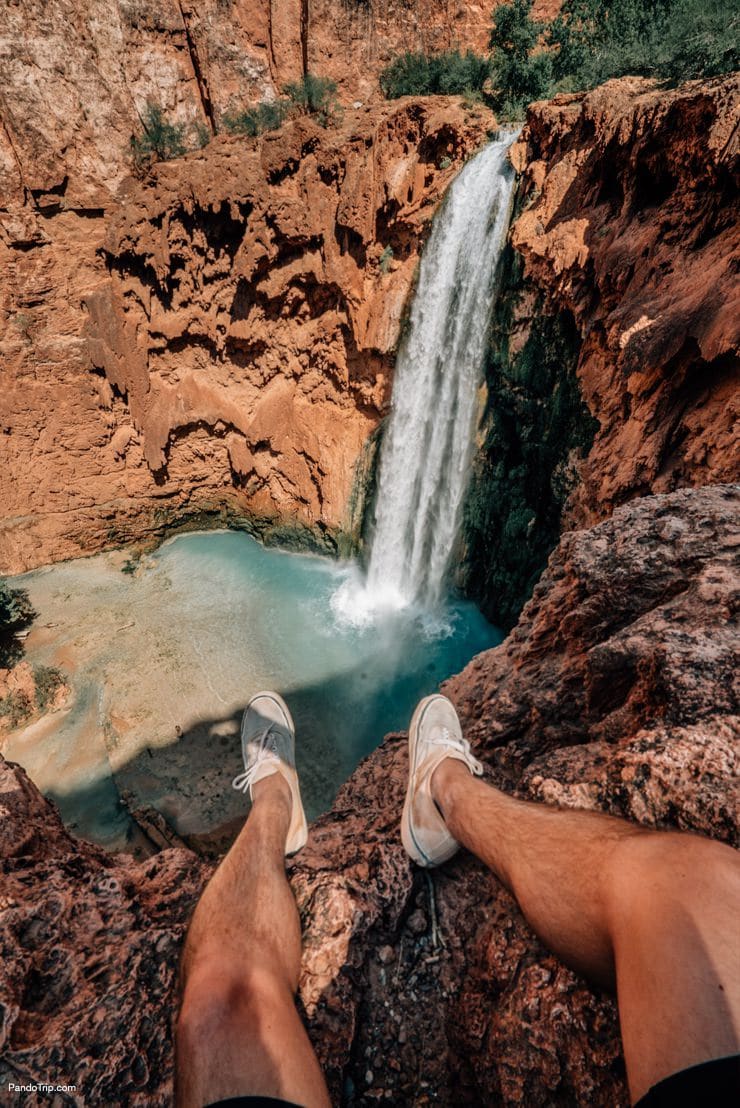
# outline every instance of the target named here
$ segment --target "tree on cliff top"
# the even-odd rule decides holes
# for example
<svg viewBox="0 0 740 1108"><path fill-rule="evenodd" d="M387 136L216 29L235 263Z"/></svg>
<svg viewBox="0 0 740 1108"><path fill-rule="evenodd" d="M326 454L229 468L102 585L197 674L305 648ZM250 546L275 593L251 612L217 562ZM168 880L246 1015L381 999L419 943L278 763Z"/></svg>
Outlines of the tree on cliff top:
<svg viewBox="0 0 740 1108"><path fill-rule="evenodd" d="M394 59L380 74L380 85L385 96L390 99L408 95L480 95L490 76L490 59L476 54L469 49L464 55L456 50L432 55L407 51Z"/></svg>
<svg viewBox="0 0 740 1108"><path fill-rule="evenodd" d="M514 0L495 9L489 43L492 51L493 84L494 88L493 103L504 116L520 115L527 104L548 95L552 74L552 60L550 54L537 48L548 25L532 18L532 0Z"/></svg>
<svg viewBox="0 0 740 1108"><path fill-rule="evenodd" d="M720 75L737 69L740 64L738 41L740 18L735 0L565 0L559 14L549 25L547 40L552 48L555 87L576 90L590 88L612 77L639 75L678 82L693 78Z"/></svg>
<svg viewBox="0 0 740 1108"><path fill-rule="evenodd" d="M548 23L532 19L532 0L509 0L493 9L490 58L455 51L438 54L406 53L395 58L381 73L379 84L388 99L404 95L458 94L472 91L487 98L501 115L521 117L528 103L559 90L588 90L612 77L628 75L646 76L677 83L693 78L717 76L740 69L740 11L735 0L565 0L557 17ZM489 74L494 91L485 92Z"/></svg>

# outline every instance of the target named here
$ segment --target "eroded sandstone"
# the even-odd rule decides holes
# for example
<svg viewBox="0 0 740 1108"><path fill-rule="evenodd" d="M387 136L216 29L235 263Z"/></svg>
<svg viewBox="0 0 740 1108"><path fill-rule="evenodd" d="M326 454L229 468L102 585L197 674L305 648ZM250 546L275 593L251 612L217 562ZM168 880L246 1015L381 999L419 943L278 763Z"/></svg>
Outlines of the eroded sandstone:
<svg viewBox="0 0 740 1108"><path fill-rule="evenodd" d="M737 278L740 239L737 120L740 79L734 75L666 91L638 78L611 81L587 94L563 95L533 107L513 158L524 175L525 208L512 229L512 243L524 257L526 274L538 289L546 289L550 310L571 312L583 338L577 371L584 398L600 427L565 516L570 525L583 525L603 517L631 497L692 485L737 479L740 469L737 429L740 340L740 288Z"/></svg>
<svg viewBox="0 0 740 1108"><path fill-rule="evenodd" d="M9 280L4 287L2 524L0 530L0 569L12 571L163 532L167 526L208 517L307 535L333 546L338 532L353 525L351 506L355 466L388 404L393 354L418 255L437 201L463 160L483 140L490 113L435 99L347 110L341 122L325 130L311 119L298 119L259 139L217 138L205 150L157 167L144 181L127 180L107 217L95 218L63 206L44 214L27 206L18 209L25 223L6 222L0 260Z"/></svg>

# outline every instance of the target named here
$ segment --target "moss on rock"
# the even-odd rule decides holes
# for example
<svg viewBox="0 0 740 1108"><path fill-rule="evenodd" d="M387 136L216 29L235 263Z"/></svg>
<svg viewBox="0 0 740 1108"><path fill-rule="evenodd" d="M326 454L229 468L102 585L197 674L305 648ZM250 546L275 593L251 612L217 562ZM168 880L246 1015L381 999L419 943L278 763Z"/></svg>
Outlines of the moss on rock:
<svg viewBox="0 0 740 1108"><path fill-rule="evenodd" d="M457 579L466 593L477 601L486 616L507 630L514 624L558 540L564 503L578 479L578 463L588 452L598 425L583 403L576 371L581 340L570 313L543 314L541 298L523 279L521 258L508 246L502 261L501 293L494 312L485 373L487 396L464 514L462 559Z"/></svg>

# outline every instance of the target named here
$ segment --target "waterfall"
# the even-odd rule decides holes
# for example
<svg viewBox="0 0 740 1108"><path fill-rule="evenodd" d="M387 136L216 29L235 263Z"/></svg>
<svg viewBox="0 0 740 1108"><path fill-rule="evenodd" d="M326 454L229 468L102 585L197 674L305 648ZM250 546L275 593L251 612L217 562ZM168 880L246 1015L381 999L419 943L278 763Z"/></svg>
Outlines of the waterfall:
<svg viewBox="0 0 740 1108"><path fill-rule="evenodd" d="M381 451L375 527L364 586L349 582L337 598L337 610L355 621L367 619L375 612L416 605L432 608L443 598L446 572L457 540L472 454L479 389L494 295L497 264L505 242L515 175L506 156L515 134L507 134L472 158L454 180L436 217L422 256L417 289L413 299L408 326L398 353L390 416Z"/></svg>

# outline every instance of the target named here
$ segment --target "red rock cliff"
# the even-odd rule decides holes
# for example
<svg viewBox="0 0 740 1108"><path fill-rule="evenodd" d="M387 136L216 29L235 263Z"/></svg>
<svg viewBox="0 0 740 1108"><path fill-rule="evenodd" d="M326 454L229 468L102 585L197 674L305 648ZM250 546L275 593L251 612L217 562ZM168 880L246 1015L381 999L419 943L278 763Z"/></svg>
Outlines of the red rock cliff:
<svg viewBox="0 0 740 1108"><path fill-rule="evenodd" d="M569 524L582 525L603 517L631 497L714 481L735 480L740 473L738 375L740 367L740 284L737 277L740 242L738 114L740 78L736 75L667 91L635 78L610 82L586 95L561 96L532 108L514 158L524 174L525 208L512 229L512 244L524 257L526 274L546 295L550 310L570 310L583 337L578 372L584 399L601 426L566 514Z"/></svg>
<svg viewBox="0 0 740 1108"><path fill-rule="evenodd" d="M108 209L80 209L60 194L31 202L28 192L8 198L0 260L3 271L3 468L0 474L0 570L15 571L149 534L201 512L321 529L331 537L347 525L355 464L387 404L394 348L419 251L436 203L461 162L483 139L490 113L432 99L347 110L341 123L327 129L301 118L260 139L216 138L205 150L157 167L142 183L127 179Z"/></svg>

